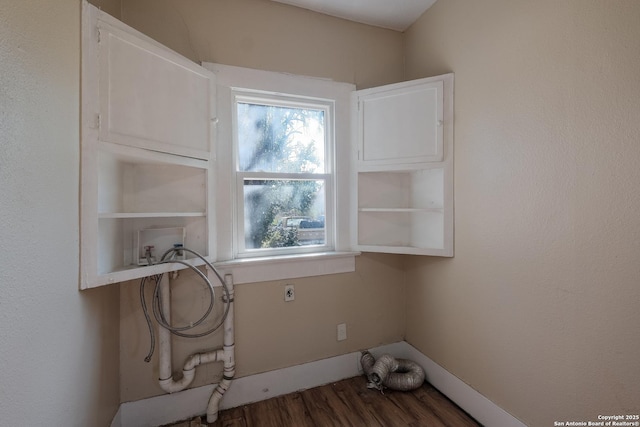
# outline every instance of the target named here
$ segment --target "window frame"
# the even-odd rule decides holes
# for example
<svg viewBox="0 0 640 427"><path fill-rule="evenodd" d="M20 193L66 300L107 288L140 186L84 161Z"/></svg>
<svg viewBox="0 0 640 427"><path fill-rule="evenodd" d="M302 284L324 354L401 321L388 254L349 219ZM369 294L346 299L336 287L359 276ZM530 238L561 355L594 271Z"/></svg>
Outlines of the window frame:
<svg viewBox="0 0 640 427"><path fill-rule="evenodd" d="M226 272L233 274L235 283L244 283L312 276L355 271L355 258L359 253L351 250L350 231L351 211L353 202L351 195L352 187L351 182L353 166L352 123L355 113L352 109L352 95L355 90L355 85L330 80L205 62L201 64L216 75L218 116L215 120L217 136L212 166L216 180L215 191L210 194L213 199L214 213L215 257L216 265ZM333 241L333 246L309 253L306 249L297 253L282 254L270 253L266 256L238 256L235 239L239 232L229 224L237 223L238 213L234 199L237 193L237 181L234 174L236 167L235 150L232 133L233 127L234 93L265 93L283 96L292 95L294 99L331 101L334 119L330 128L333 133L333 152L329 153L333 159L332 176L333 197L327 209L333 209L335 221L331 230L325 231Z"/></svg>
<svg viewBox="0 0 640 427"><path fill-rule="evenodd" d="M231 127L233 148L232 159L235 180L234 197L235 206L234 225L234 245L233 252L234 258L249 258L333 251L334 247L334 227L336 215L334 207L335 181L334 177L335 169L334 165L335 161L334 157L335 133L333 126L335 119L335 102L330 99L325 99L263 91L252 90L245 88L232 88L232 123ZM253 172L240 170L237 107L238 103L243 103L290 108L296 108L320 110L324 111L325 128L324 153L324 173L315 173ZM325 243L321 245L309 245L281 248L269 248L249 249L245 247L244 212L244 180L250 178L269 180L321 180L325 182Z"/></svg>

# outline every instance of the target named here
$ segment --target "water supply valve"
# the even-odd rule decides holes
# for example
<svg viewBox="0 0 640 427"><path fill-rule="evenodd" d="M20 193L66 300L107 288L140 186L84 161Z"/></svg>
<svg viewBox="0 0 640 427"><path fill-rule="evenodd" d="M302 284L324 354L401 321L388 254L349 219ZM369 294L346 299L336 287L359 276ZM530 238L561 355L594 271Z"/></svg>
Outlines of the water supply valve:
<svg viewBox="0 0 640 427"><path fill-rule="evenodd" d="M156 259L153 253L155 248L153 245L149 245L144 247L145 251L145 257L149 266L156 263Z"/></svg>

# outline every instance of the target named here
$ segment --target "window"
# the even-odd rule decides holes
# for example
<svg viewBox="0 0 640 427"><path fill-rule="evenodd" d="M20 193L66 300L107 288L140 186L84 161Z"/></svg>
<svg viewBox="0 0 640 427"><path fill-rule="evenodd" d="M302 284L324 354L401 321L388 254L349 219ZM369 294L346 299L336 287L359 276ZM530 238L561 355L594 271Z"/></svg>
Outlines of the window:
<svg viewBox="0 0 640 427"><path fill-rule="evenodd" d="M354 271L356 254L350 250L351 174L351 94L355 89L354 85L327 80L209 63L203 63L204 67L216 74L217 118L215 157L215 191L211 194L215 211L216 260L221 268L233 273L235 283L242 283Z"/></svg>
<svg viewBox="0 0 640 427"><path fill-rule="evenodd" d="M333 226L335 222L333 206L333 134L332 130L333 114L333 102L329 100L314 99L233 90L233 121L234 161L236 188L235 200L236 210L236 244L238 257L324 251L333 249Z"/></svg>

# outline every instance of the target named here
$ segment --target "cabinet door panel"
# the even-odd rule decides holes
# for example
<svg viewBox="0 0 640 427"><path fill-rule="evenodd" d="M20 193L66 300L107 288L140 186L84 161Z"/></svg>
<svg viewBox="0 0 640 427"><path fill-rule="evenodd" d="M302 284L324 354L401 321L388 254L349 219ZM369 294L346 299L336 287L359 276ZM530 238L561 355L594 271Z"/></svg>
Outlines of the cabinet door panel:
<svg viewBox="0 0 640 427"><path fill-rule="evenodd" d="M443 160L443 81L406 84L394 85L388 88L380 88L361 91L359 96L360 120L360 161L369 164L387 164L433 162Z"/></svg>
<svg viewBox="0 0 640 427"><path fill-rule="evenodd" d="M214 78L212 73L105 14L100 14L95 23L97 34L96 40L98 84L96 108L99 115L99 140L192 157L209 159L212 148L213 104Z"/></svg>

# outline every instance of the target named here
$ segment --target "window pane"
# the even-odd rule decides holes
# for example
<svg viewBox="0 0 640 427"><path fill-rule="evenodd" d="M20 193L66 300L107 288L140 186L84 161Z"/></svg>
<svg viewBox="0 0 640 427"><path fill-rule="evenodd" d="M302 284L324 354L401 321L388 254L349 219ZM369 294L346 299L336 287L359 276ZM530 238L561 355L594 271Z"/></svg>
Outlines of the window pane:
<svg viewBox="0 0 640 427"><path fill-rule="evenodd" d="M325 145L325 123L324 110L284 107L246 103L237 103L237 123L239 171L254 171L289 173L325 173L324 159Z"/></svg>
<svg viewBox="0 0 640 427"><path fill-rule="evenodd" d="M243 184L244 194L244 213L245 249L273 248L316 245L325 245L325 180L261 180L245 179Z"/></svg>

